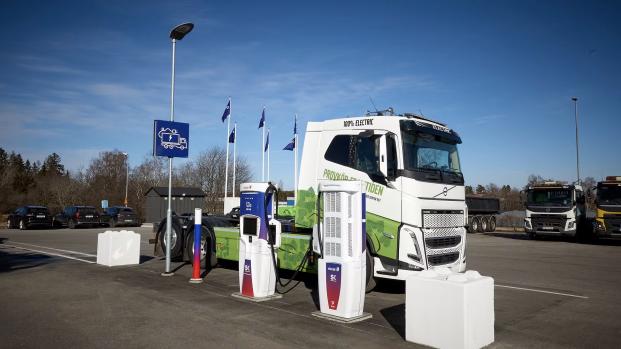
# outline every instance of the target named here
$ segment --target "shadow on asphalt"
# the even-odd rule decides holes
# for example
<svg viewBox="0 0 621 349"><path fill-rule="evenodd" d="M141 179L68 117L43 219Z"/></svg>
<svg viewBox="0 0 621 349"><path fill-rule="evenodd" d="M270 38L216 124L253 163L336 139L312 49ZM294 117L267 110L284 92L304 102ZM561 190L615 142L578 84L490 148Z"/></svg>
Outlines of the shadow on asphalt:
<svg viewBox="0 0 621 349"><path fill-rule="evenodd" d="M380 312L386 320L401 337L405 340L405 303L382 309Z"/></svg>
<svg viewBox="0 0 621 349"><path fill-rule="evenodd" d="M559 236L539 235L535 237L534 241L551 242L567 242L581 244L592 245L615 246L621 246L621 239L601 238L590 238L586 237L578 238ZM490 233L483 233L484 235L489 236L519 240L532 240L526 234L522 232L510 233L501 233L494 232Z"/></svg>
<svg viewBox="0 0 621 349"><path fill-rule="evenodd" d="M11 272L33 268L45 265L53 262L53 257L42 254L19 250L20 253L7 253L5 249L0 249L0 273ZM3 243L9 239L6 238L0 238L0 244L5 244Z"/></svg>

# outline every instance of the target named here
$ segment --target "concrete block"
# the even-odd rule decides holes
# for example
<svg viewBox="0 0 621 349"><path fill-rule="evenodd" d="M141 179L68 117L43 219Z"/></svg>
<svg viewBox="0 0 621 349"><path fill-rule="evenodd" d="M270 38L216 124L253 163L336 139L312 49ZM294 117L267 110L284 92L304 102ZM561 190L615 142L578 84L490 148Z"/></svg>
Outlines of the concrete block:
<svg viewBox="0 0 621 349"><path fill-rule="evenodd" d="M438 270L426 270L406 278L406 302L405 307L406 323L406 340L412 342L438 348L481 348L494 342L494 278L482 276L477 271L467 271L463 273L453 273L442 268Z"/></svg>
<svg viewBox="0 0 621 349"><path fill-rule="evenodd" d="M140 256L140 234L130 231L123 230L121 231L108 231L98 234L97 257L97 263L103 265L109 266L132 265L139 264Z"/></svg>

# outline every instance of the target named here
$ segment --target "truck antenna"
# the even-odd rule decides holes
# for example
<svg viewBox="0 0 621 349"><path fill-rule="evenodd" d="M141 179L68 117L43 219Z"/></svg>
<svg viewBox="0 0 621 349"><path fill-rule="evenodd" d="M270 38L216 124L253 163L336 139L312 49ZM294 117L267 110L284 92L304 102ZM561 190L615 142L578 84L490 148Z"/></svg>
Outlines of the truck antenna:
<svg viewBox="0 0 621 349"><path fill-rule="evenodd" d="M371 96L369 96L369 98L372 104L374 109L375 109L375 112L379 112L379 111L376 107L376 106Z"/></svg>

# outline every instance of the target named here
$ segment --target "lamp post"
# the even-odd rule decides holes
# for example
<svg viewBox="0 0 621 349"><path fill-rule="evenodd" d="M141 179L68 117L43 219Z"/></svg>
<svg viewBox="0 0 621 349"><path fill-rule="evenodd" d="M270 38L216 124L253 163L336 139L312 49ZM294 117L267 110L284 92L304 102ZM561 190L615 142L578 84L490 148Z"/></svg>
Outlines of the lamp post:
<svg viewBox="0 0 621 349"><path fill-rule="evenodd" d="M126 162L126 178L125 193L124 206L127 207L128 205L128 186L129 172L128 153L125 152L121 153L125 156Z"/></svg>
<svg viewBox="0 0 621 349"><path fill-rule="evenodd" d="M574 103L575 115L575 129L576 151L576 159L577 179L577 183L580 184L580 177L579 156L579 143L578 124L578 120L577 103L578 99L577 97L573 97L571 98Z"/></svg>
<svg viewBox="0 0 621 349"><path fill-rule="evenodd" d="M176 42L183 39L184 36L191 32L194 26L192 23L184 23L177 26L172 29L169 36L172 42L172 66L171 89L170 121L174 121L174 94L175 72L175 64ZM169 157L169 167L168 190L168 201L166 225L166 233L165 237L166 243L166 255L165 272L161 274L164 276L170 276L174 274L170 271L171 257L171 248L172 214L171 208L172 192L172 157Z"/></svg>

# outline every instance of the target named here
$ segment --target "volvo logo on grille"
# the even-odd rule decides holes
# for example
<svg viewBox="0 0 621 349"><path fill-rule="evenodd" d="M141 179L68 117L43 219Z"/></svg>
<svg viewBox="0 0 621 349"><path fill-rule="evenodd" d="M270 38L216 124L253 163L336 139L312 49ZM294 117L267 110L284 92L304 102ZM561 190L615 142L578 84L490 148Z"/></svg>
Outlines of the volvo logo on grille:
<svg viewBox="0 0 621 349"><path fill-rule="evenodd" d="M446 196L447 196L448 192L448 191L447 187L444 187L443 190L443 195Z"/></svg>

